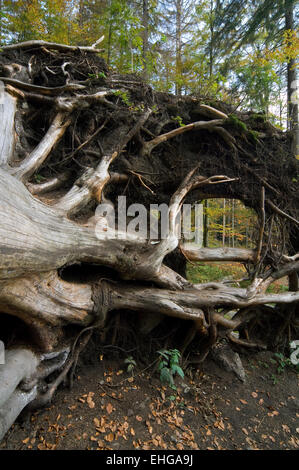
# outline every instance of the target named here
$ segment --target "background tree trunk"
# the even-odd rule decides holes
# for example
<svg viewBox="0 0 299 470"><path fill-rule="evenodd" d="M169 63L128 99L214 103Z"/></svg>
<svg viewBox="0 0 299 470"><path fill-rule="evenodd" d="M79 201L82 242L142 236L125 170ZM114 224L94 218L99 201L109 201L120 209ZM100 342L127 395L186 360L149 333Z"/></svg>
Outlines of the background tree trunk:
<svg viewBox="0 0 299 470"><path fill-rule="evenodd" d="M292 148L295 156L299 155L299 132L298 99L294 96L298 93L297 80L297 67L295 59L290 59L287 65L287 91L288 113L288 128L292 131L293 139L293 144ZM286 7L285 22L285 26L286 30L294 30L294 2L288 2Z"/></svg>

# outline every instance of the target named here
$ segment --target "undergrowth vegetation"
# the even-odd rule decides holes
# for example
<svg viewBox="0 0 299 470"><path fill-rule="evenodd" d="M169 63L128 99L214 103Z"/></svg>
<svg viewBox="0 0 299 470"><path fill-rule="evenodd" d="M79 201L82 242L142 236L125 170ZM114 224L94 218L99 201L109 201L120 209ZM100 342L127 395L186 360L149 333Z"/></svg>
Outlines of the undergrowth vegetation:
<svg viewBox="0 0 299 470"><path fill-rule="evenodd" d="M197 262L199 263L187 263L187 267L186 271L188 280L195 284L200 283L227 281L233 285L240 281L239 283L241 287L246 287L249 285L249 281L241 279L246 279L246 268L240 263L229 263L231 262L219 263L208 262L203 263ZM287 278L282 278L269 286L267 290L268 293L276 293L288 291L288 283Z"/></svg>

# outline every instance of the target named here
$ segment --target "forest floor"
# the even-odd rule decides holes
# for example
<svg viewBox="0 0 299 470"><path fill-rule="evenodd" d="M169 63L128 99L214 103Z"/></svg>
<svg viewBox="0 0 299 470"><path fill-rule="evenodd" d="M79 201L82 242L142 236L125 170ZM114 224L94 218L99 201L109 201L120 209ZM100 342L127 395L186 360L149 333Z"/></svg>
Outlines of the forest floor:
<svg viewBox="0 0 299 470"><path fill-rule="evenodd" d="M209 358L199 367L184 367L185 377L176 381L177 392L161 383L158 371L151 360L157 364L157 356L144 358L148 366L140 364L138 360L132 372L128 373L127 354L119 351L117 346L105 349L95 340L80 357L72 390L67 387L58 389L51 406L41 410L23 413L0 444L0 449L15 450L131 450L135 449L154 450L160 449L173 450L266 450L270 449L291 450L299 449L299 375L295 368L282 361L272 352L244 352L241 357L246 374L246 382L242 383L234 373L226 371ZM217 280L225 275L230 279L237 279L244 276L244 267L235 263L207 263L203 264L188 265L188 278L194 282ZM276 284L273 290L278 291L287 288L284 280Z"/></svg>
<svg viewBox="0 0 299 470"><path fill-rule="evenodd" d="M223 263L215 262L197 262L195 263L187 263L187 270L186 272L188 280L194 283L221 282L224 280L232 282L230 284L237 287L238 285L232 281L239 281L239 285L241 287L246 287L249 285L249 281L240 281L242 279L247 277L245 268L243 264L234 262L221 262ZM268 288L267 293L280 293L288 290L288 278L284 277L272 283Z"/></svg>
<svg viewBox="0 0 299 470"><path fill-rule="evenodd" d="M0 449L19 450L33 449L82 450L132 450L136 449L153 450L163 449L172 450L265 450L269 449L290 450L299 449L299 376L294 369L283 366L279 372L277 359L272 352L248 353L241 355L246 375L246 382L242 383L234 374L225 371L208 358L200 368L190 368L186 370L184 381L178 382L176 392L162 385L157 371L152 368L140 370L137 365L132 374L127 372L126 364L98 352L91 358L83 357L77 368L73 389L63 388L59 389L51 406L30 414L26 413L13 426L0 445Z"/></svg>

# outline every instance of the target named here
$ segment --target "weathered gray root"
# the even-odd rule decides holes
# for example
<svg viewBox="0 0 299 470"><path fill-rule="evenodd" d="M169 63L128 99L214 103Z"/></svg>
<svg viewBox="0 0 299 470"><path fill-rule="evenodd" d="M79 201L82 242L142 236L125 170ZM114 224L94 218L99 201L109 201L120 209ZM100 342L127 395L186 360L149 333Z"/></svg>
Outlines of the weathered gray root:
<svg viewBox="0 0 299 470"><path fill-rule="evenodd" d="M0 129L0 166L5 167L9 164L12 159L14 152L15 135L14 130L16 107L17 100L8 93L4 91L4 84L0 79L0 120L1 124Z"/></svg>
<svg viewBox="0 0 299 470"><path fill-rule="evenodd" d="M42 394L43 380L54 372L61 369L64 365L69 355L70 349L68 347L60 351L39 356L27 348L17 348L8 350L5 355L5 364L0 365L0 442L6 433L19 415L27 406L35 402Z"/></svg>
<svg viewBox="0 0 299 470"><path fill-rule="evenodd" d="M16 390L10 397L2 408L0 408L0 442L20 414L26 406L36 398L37 394L37 385L32 390L28 392L24 392L20 390Z"/></svg>
<svg viewBox="0 0 299 470"><path fill-rule="evenodd" d="M0 407L2 407L23 380L30 378L36 371L39 363L38 357L30 350L22 348L23 349L13 349L6 352L5 357L5 364L0 365Z"/></svg>
<svg viewBox="0 0 299 470"><path fill-rule="evenodd" d="M36 398L37 394L37 386L34 386L30 391L26 392L18 388L21 382L25 380L30 380L32 376L36 373L39 362L38 356L31 351L23 348L24 349L13 349L6 352L5 357L5 364L0 366L0 442L7 431L21 412L30 402Z"/></svg>

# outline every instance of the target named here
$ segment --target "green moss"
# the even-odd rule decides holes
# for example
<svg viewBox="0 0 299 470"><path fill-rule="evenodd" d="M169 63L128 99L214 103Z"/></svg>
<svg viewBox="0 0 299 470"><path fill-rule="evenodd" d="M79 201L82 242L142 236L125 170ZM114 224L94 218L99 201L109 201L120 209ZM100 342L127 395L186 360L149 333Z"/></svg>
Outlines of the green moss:
<svg viewBox="0 0 299 470"><path fill-rule="evenodd" d="M248 136L251 137L249 138L255 142L259 142L258 136L258 132L253 130L249 130L248 132Z"/></svg>
<svg viewBox="0 0 299 470"><path fill-rule="evenodd" d="M241 133L247 132L248 130L246 124L239 119L238 118L236 115L232 114L228 116L228 121L227 121L229 126L233 127Z"/></svg>
<svg viewBox="0 0 299 470"><path fill-rule="evenodd" d="M267 119L265 114L253 113L255 114L250 115L250 119L256 121L254 122L265 123Z"/></svg>

